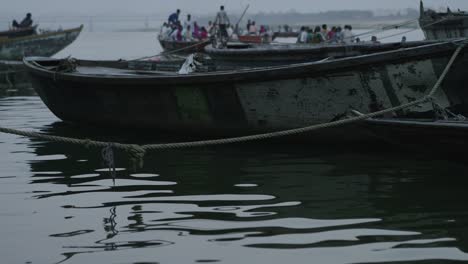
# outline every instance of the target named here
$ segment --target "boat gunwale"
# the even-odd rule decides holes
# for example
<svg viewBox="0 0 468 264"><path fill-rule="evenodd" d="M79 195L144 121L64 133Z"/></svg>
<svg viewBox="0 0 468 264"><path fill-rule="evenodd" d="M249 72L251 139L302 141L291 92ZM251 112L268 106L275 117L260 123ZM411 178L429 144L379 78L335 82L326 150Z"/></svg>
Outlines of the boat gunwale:
<svg viewBox="0 0 468 264"><path fill-rule="evenodd" d="M225 57L241 55L252 55L261 56L271 54L286 53L284 54L290 55L314 52L320 53L326 50L332 51L341 49L353 51L356 48L368 48L369 50L383 48L381 49L390 48L400 45L404 48L410 48L424 46L417 43L430 43L437 44L443 41L429 40L431 41L413 41L403 44L400 42L396 42L376 44L370 43L339 45L341 44L331 45L292 44L276 45L277 48L268 48L260 45L260 46L243 49L225 49L205 48L205 52L209 55L212 55L221 57ZM286 49L282 48L286 46Z"/></svg>
<svg viewBox="0 0 468 264"><path fill-rule="evenodd" d="M400 60L406 60L431 53L448 53L457 46L456 41L432 43L416 47L394 50L324 61L318 61L278 66L263 67L225 71L219 71L181 75L175 73L170 75L92 75L88 74L56 72L34 64L32 62L41 61L36 58L30 59L24 57L23 62L30 73L35 74L58 81L96 82L122 85L125 84L139 84L174 85L179 84L190 85L202 83L243 82L284 80L305 77L325 72L337 72L364 65L394 62Z"/></svg>

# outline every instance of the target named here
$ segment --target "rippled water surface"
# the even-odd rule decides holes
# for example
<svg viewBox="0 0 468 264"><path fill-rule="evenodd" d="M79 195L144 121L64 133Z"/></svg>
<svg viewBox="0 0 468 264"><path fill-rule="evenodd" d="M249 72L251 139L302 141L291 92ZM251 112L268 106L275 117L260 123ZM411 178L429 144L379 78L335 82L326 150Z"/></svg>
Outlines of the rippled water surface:
<svg viewBox="0 0 468 264"><path fill-rule="evenodd" d="M100 150L4 134L0 135L0 263L298 263L342 264L349 263L435 263L468 262L468 169L465 156L442 154L427 145L418 150L394 148L384 145L380 147L298 144L291 143L257 144L147 153L143 169L134 170L125 153L116 152L117 175L114 183L104 164ZM150 131L103 130L71 126L63 123L51 114L38 97L0 97L0 126L65 136L137 143L146 143L167 140L167 136ZM114 33L85 32L75 43L57 55L100 59L133 58L159 52L154 33ZM421 37L420 31L412 39Z"/></svg>
<svg viewBox="0 0 468 264"><path fill-rule="evenodd" d="M102 161L101 150L49 142L0 133L0 255L3 263L289 263L380 263L400 261L404 263L444 263L468 261L468 207L466 158L438 154L429 147L424 151L410 151L399 149L382 149L364 150L350 147L303 145L284 143L247 145L148 153L143 168L134 171L125 153L116 153L117 176L114 183ZM140 136L137 131L121 131L74 127L61 122L51 114L38 97L0 97L0 124L6 127L38 131L49 134L145 143L161 136L150 133Z"/></svg>

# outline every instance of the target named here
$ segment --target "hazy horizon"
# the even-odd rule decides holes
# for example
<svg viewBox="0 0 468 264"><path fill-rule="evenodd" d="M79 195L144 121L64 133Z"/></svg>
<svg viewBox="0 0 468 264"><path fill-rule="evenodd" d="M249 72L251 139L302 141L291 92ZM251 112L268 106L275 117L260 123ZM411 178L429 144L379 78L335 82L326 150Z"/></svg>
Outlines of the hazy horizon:
<svg viewBox="0 0 468 264"><path fill-rule="evenodd" d="M333 10L369 10L390 9L394 10L410 8L419 8L419 0L395 0L391 1L385 0L319 0L313 3L309 0L295 0L283 1L261 0L203 0L203 2L190 0L173 0L169 2L161 0L139 0L132 2L125 0L101 0L97 2L93 0L68 1L64 0L24 0L20 1L10 2L6 5L3 5L0 11L0 15L4 17L14 16L30 12L37 16L64 14L69 15L92 16L96 15L125 14L131 15L140 14L150 14L159 15L168 14L179 8L186 14L188 9L191 14L207 14L216 12L221 4L225 5L228 12L237 13L241 12L248 5L250 5L248 13L290 11L294 10L298 12L317 12ZM426 7L438 9L449 6L454 10L458 8L468 11L468 0L426 0L424 2Z"/></svg>

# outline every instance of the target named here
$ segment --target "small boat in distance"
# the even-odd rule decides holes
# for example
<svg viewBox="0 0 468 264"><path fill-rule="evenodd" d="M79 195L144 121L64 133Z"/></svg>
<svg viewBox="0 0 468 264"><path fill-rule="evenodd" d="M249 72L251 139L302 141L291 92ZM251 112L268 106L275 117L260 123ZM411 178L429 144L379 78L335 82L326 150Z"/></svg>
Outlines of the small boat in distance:
<svg viewBox="0 0 468 264"><path fill-rule="evenodd" d="M191 135L224 136L242 135L296 128L338 120L354 109L362 113L373 112L413 101L423 97L432 89L459 45L455 42L422 43L418 46L398 49L347 58L280 66L219 71L198 72L186 74L171 72L135 69L128 61L118 61L104 65L100 62L58 59L25 58L24 63L33 81L33 87L50 110L62 120L80 125L93 125L109 127L147 128ZM468 98L465 85L468 81L466 70L468 47L464 47L434 98L443 107L458 107L468 112ZM430 113L433 108L428 104L398 112L397 116ZM336 130L335 139L352 136L354 132L341 128ZM332 136L328 129L323 136Z"/></svg>
<svg viewBox="0 0 468 264"><path fill-rule="evenodd" d="M20 60L26 56L44 56L46 57L54 55L69 45L78 37L84 27L81 25L80 27L64 30L50 31L38 34L34 34L26 36L22 36L13 38L0 38L0 60Z"/></svg>

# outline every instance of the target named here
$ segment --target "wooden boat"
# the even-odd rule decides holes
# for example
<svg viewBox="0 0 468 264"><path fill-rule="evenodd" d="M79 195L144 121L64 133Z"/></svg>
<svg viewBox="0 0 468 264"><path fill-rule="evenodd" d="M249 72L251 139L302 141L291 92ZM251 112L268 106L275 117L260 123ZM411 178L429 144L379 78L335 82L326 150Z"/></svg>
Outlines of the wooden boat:
<svg viewBox="0 0 468 264"><path fill-rule="evenodd" d="M81 27L66 30L62 30L44 33L21 37L0 39L0 60L20 60L26 56L52 56L73 42L79 35L83 27L82 25Z"/></svg>
<svg viewBox="0 0 468 264"><path fill-rule="evenodd" d="M125 61L103 64L91 62L30 58L25 58L24 63L33 81L33 87L51 111L62 120L80 125L115 126L164 130L178 133L229 136L296 128L341 119L351 108L366 113L406 103L422 97L432 88L454 52L459 46L457 42L428 43L418 46L346 58L281 66L224 71L205 72L182 75L171 72L137 70ZM468 103L468 91L465 86L468 81L465 65L468 61L468 48L464 48L443 83L442 88L435 96L438 103L444 107L458 106L466 111ZM429 104L399 112L402 116L409 113L431 111ZM353 134L342 127L334 131L343 136ZM325 136L333 135L330 131L326 131Z"/></svg>
<svg viewBox="0 0 468 264"><path fill-rule="evenodd" d="M243 43L244 43L263 44L272 42L271 41L271 38L270 38L267 36L247 35L239 35L238 38L239 41Z"/></svg>
<svg viewBox="0 0 468 264"><path fill-rule="evenodd" d="M419 24L425 35L426 39L431 40L439 40L444 39L459 38L468 36L468 13L461 11L452 12L448 7L447 12L437 12L433 10L424 8L423 1L420 1L420 13Z"/></svg>
<svg viewBox="0 0 468 264"><path fill-rule="evenodd" d="M298 37L300 33L299 32L295 32L289 31L291 32L274 32L272 38L273 40L277 38L298 38Z"/></svg>
<svg viewBox="0 0 468 264"><path fill-rule="evenodd" d="M205 47L211 43L209 40L193 41L177 41L158 38L160 44L162 48L165 52L184 54L188 54L198 52L203 52Z"/></svg>
<svg viewBox="0 0 468 264"><path fill-rule="evenodd" d="M292 44L258 45L247 45L235 47L229 47L222 49L217 49L210 46L205 48L205 52L214 60L217 65L240 66L263 66L284 65L292 63L298 63L314 61L332 58L342 58L352 56L356 56L404 48L416 47L428 43L419 41L418 42L394 43L386 43L380 44L368 43L344 44Z"/></svg>
<svg viewBox="0 0 468 264"><path fill-rule="evenodd" d="M36 34L37 25L34 26L26 28L13 29L5 31L0 31L0 39L9 38L14 38L28 36Z"/></svg>

